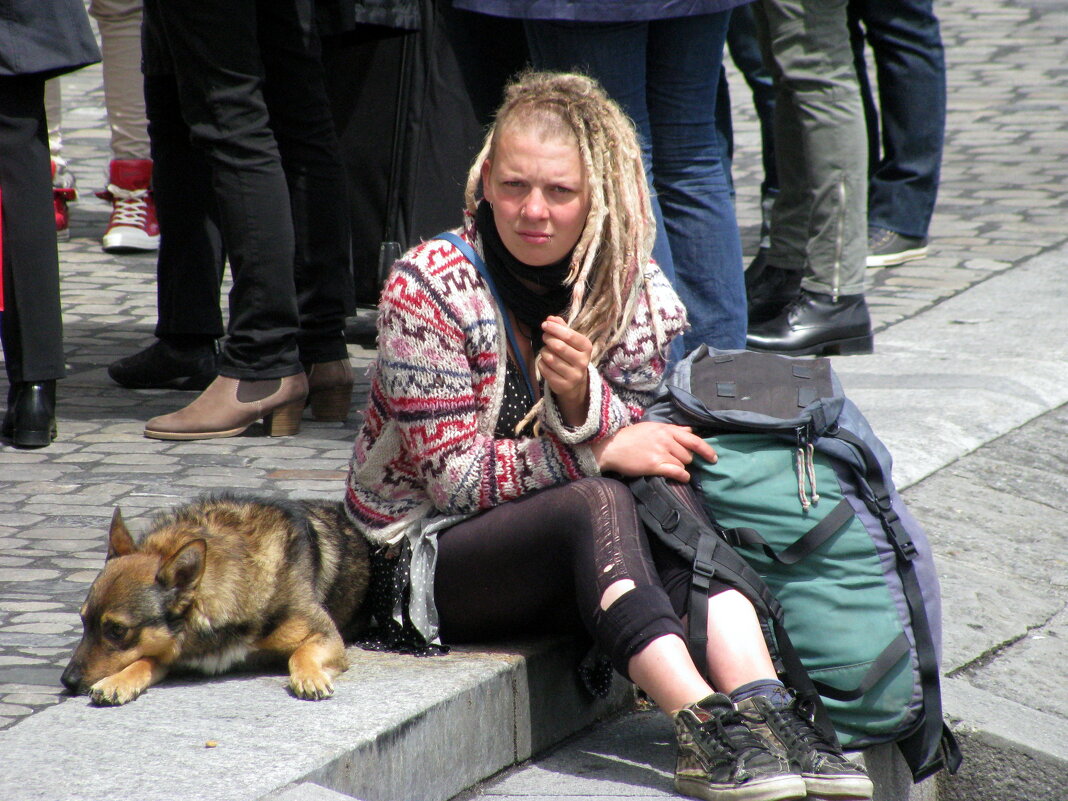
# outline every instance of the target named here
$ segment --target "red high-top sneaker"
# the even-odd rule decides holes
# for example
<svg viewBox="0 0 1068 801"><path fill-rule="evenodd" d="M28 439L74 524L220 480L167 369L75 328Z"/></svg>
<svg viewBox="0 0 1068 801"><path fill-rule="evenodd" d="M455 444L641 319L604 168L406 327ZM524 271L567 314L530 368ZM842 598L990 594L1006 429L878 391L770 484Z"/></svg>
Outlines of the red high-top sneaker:
<svg viewBox="0 0 1068 801"><path fill-rule="evenodd" d="M109 253L158 250L159 244L159 230L151 188L152 161L148 159L117 159L110 162L109 183L106 191L96 193L98 197L110 201L113 205L110 221L102 240L103 250Z"/></svg>

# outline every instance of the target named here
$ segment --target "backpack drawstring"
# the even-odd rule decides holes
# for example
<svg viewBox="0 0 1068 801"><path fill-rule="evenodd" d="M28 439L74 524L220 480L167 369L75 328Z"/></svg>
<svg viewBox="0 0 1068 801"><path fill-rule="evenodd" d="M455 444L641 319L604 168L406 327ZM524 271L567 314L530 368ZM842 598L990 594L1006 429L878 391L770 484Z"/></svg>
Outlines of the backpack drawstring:
<svg viewBox="0 0 1068 801"><path fill-rule="evenodd" d="M811 506L817 504L820 498L817 491L814 458L814 446L812 442L805 439L803 429L799 428L797 432L797 440L796 461L798 484L798 493L801 505L803 511L807 511ZM806 478L811 491L811 498L806 490Z"/></svg>

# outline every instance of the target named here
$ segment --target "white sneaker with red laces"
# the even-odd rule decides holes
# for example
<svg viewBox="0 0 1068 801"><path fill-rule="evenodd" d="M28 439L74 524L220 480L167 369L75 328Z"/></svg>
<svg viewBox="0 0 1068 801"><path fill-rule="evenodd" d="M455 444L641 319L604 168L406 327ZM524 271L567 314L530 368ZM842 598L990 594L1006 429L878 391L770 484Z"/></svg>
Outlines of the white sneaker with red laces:
<svg viewBox="0 0 1068 801"><path fill-rule="evenodd" d="M159 229L151 188L152 161L147 159L117 159L110 162L108 187L106 191L97 193L98 197L110 201L113 207L108 227L102 239L103 250L110 253L159 250Z"/></svg>

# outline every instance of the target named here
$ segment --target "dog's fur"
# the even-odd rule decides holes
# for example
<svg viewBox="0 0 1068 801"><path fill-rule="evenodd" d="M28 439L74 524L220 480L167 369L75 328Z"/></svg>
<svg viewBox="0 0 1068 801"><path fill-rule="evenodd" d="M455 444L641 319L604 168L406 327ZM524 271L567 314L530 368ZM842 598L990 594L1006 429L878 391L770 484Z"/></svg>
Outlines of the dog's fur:
<svg viewBox="0 0 1068 801"><path fill-rule="evenodd" d="M344 642L351 639L368 620L362 609L369 582L369 548L363 536L349 523L341 503L266 500L226 495L207 496L158 516L139 543L135 544L117 508L111 522L105 566L92 585L82 610L83 636L63 674L62 682L71 692L87 692L95 704L126 704L165 676L171 668L187 668L217 674L251 658L272 657L288 660L291 692L301 699L316 700L333 695L332 679L347 668Z"/></svg>

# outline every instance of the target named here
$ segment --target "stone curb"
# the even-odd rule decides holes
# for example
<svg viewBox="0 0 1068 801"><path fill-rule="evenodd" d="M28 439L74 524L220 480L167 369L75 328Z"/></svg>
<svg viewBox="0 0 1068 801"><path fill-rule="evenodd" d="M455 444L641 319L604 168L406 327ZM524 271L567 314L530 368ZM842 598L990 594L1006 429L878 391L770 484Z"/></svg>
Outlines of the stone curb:
<svg viewBox="0 0 1068 801"><path fill-rule="evenodd" d="M353 667L336 682L336 697L321 703L300 702L285 693L283 676L243 675L168 680L124 707L95 708L79 697L28 718L0 735L4 766L0 774L0 797L8 801L54 801L73 798L100 801L247 801L333 797L361 798L365 801L442 801L502 769L523 760L626 705L634 698L628 687L617 681L608 700L591 702L579 684L574 666L581 655L573 641L557 639L512 645L492 650L455 649L448 655L422 659L350 649Z"/></svg>

